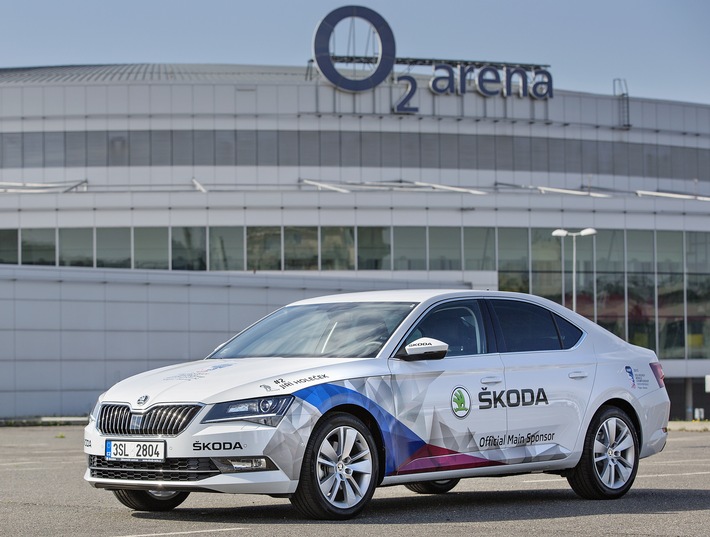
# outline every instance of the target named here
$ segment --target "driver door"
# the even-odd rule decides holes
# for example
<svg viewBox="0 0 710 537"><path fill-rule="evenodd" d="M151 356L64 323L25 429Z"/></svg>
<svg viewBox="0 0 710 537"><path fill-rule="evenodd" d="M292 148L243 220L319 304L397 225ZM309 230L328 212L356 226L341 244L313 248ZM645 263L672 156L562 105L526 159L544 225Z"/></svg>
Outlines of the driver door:
<svg viewBox="0 0 710 537"><path fill-rule="evenodd" d="M397 456L397 475L464 469L498 464L506 431L506 408L493 404L493 392L506 389L501 358L495 349L488 319L483 314L482 303L477 300L458 300L436 305L414 326L401 345L401 349L390 361L397 420L414 433L405 451ZM422 337L432 338L448 344L448 352L443 359L413 359L405 354L404 347Z"/></svg>

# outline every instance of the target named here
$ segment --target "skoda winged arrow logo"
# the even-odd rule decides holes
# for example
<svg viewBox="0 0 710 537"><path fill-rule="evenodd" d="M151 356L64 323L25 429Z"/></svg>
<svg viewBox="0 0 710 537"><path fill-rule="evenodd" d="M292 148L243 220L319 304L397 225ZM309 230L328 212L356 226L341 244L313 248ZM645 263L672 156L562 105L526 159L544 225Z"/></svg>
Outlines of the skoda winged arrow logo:
<svg viewBox="0 0 710 537"><path fill-rule="evenodd" d="M451 408L455 416L462 419L468 415L470 411L470 396L467 390L463 386L459 386L453 389L451 396Z"/></svg>
<svg viewBox="0 0 710 537"><path fill-rule="evenodd" d="M142 395L144 396L139 397L137 401L138 406L139 405L143 405L148 401L149 397L148 395Z"/></svg>

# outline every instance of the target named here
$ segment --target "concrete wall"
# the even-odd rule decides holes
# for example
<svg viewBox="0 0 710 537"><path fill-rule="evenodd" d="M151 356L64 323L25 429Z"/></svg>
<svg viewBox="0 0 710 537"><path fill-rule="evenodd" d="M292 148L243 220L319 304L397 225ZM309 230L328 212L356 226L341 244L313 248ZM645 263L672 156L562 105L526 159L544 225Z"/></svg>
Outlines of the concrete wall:
<svg viewBox="0 0 710 537"><path fill-rule="evenodd" d="M247 325L280 306L307 297L348 291L416 287L461 287L461 284L429 282L416 283L387 279L309 277L244 273L205 273L12 266L0 266L0 418L88 414L98 395L117 381L139 372L175 363L203 358L219 344Z"/></svg>

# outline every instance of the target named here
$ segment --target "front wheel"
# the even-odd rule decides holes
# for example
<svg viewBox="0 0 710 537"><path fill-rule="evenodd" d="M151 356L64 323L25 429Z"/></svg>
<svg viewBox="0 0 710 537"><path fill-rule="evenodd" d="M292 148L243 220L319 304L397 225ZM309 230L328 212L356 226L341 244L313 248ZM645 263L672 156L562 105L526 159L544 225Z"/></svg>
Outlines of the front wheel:
<svg viewBox="0 0 710 537"><path fill-rule="evenodd" d="M305 453L298 487L291 499L292 504L307 517L318 519L343 520L354 517L364 508L371 498L378 481L378 459L377 446L369 429L360 419L345 413L333 413L316 427L308 442Z"/></svg>
<svg viewBox="0 0 710 537"><path fill-rule="evenodd" d="M569 484L576 493L585 499L616 499L626 494L633 484L638 469L639 453L638 436L632 421L624 411L615 407L604 407L593 419L586 436L582 456L578 464L567 477Z"/></svg>
<svg viewBox="0 0 710 537"><path fill-rule="evenodd" d="M184 502L189 495L189 492L150 490L114 490L113 492L117 499L124 505L134 510L141 511L169 511L175 508Z"/></svg>

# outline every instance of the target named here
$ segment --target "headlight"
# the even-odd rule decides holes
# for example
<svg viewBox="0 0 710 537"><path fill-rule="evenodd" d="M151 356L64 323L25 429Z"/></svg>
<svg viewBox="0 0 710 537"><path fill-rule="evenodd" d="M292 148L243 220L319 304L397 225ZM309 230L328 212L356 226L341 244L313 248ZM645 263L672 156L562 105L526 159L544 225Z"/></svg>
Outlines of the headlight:
<svg viewBox="0 0 710 537"><path fill-rule="evenodd" d="M245 421L271 426L277 426L287 411L294 398L293 396L279 396L277 397L269 397L220 403L214 405L202 422L207 423L238 420Z"/></svg>

